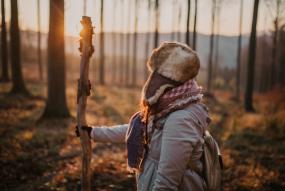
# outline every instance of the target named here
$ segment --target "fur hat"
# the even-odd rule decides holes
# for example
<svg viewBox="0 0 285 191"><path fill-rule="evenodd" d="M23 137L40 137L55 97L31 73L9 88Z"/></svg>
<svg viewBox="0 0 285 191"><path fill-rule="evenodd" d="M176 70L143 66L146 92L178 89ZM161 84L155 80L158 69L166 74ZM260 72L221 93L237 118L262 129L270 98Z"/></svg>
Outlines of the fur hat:
<svg viewBox="0 0 285 191"><path fill-rule="evenodd" d="M166 89L172 88L189 80L197 76L200 67L200 63L199 58L196 52L191 49L190 47L185 44L176 42L163 42L158 48L153 50L151 55L147 63L149 69L151 73L147 81L144 86L142 93L142 97L143 101L149 105L152 105L156 103L161 95L165 92ZM153 81L157 81L154 84Z"/></svg>
<svg viewBox="0 0 285 191"><path fill-rule="evenodd" d="M184 82L197 76L200 66L200 61L198 56L196 52L191 49L190 47L185 44L176 42L164 42L156 49L154 49L149 59L147 64L150 71L152 72L156 71L163 76L164 76L178 82Z"/></svg>

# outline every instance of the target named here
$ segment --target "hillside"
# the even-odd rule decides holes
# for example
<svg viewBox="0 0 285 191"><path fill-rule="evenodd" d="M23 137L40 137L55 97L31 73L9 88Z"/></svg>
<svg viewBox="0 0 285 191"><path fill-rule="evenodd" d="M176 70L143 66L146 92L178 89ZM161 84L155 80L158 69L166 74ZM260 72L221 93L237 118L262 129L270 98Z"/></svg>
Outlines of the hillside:
<svg viewBox="0 0 285 191"><path fill-rule="evenodd" d="M222 67L235 68L236 64L237 42L238 36L223 36L221 35L219 39L219 65ZM106 57L111 56L127 56L126 48L126 44L127 34L121 34L105 33L105 53ZM208 35L198 33L197 38L197 50L199 54L201 59L202 67L206 68L208 63L209 47L210 36ZM139 61L139 65L143 65L145 61L146 56L148 56L153 46L152 44L153 34L150 35L150 42L148 55L145 54L145 46L147 34L145 33L138 33L138 41L137 43L138 49L137 53ZM78 55L78 37L67 36L65 44L66 44L66 53L69 53ZM22 31L22 43L35 47L37 44L37 37L35 32L31 31ZM99 35L95 35L95 40L94 38L95 47L97 47L95 56L99 57L100 48L99 39ZM167 41L171 40L171 34L162 33L160 36L160 42ZM130 52L129 54L131 58L133 54L133 34L130 34ZM45 49L47 44L47 34L42 34L43 41L42 48ZM248 35L244 35L242 41L242 47L247 46L248 42ZM182 42L184 42L185 33L180 33ZM116 40L116 48L114 48L114 44L113 40L115 36ZM124 44L122 50L122 40ZM193 33L190 33L191 38L192 37ZM178 33L174 36L177 38Z"/></svg>

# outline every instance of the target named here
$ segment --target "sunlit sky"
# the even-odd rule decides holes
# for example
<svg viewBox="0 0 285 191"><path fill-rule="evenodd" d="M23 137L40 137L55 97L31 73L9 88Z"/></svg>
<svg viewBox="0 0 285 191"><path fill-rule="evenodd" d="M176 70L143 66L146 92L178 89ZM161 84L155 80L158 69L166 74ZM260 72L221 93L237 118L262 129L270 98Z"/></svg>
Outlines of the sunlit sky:
<svg viewBox="0 0 285 191"><path fill-rule="evenodd" d="M109 32L115 30L115 31L132 32L134 27L134 4L135 0L104 0L105 31ZM178 10L181 10L181 26L179 30L183 31L187 30L184 23L186 23L187 7L187 0L177 0L175 5L173 4L173 0L160 0L160 32L169 32L173 31L173 17L176 11L175 22L176 20L176 30L178 30ZM239 10L239 4L240 0L224 0L221 10L220 26L220 33L224 35L238 35ZM80 19L83 14L83 0L65 0L65 31L66 35L78 35L80 28ZM22 29L37 30L37 3L36 5L37 0L18 0L19 4L19 12L20 26ZM198 25L197 23L198 32L206 34L210 34L211 18L211 0L199 0L198 15ZM148 15L147 0L139 0L139 12L138 29L140 32L153 31L154 26L148 26ZM87 0L87 15L92 17L92 21L96 27L96 33L100 30L99 26L100 12L100 0ZM269 30L272 26L272 18L269 13L267 8L261 0L258 27L258 31ZM244 0L244 14L243 33L247 34L250 32L252 16L253 0ZM41 29L44 33L48 31L49 7L49 0L40 0L41 14ZM5 0L7 20L10 20L10 0ZM194 1L192 1L192 8L191 15L193 25ZM128 31L128 18L131 18L129 27Z"/></svg>

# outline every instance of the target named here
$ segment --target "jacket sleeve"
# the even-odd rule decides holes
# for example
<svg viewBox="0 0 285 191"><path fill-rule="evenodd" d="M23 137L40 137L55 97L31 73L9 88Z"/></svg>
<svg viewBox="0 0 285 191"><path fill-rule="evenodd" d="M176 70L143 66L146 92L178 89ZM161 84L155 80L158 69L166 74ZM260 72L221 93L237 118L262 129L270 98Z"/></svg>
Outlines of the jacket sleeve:
<svg viewBox="0 0 285 191"><path fill-rule="evenodd" d="M194 119L190 117L188 112L180 110L173 113L169 116L164 125L162 135L162 140L160 158L156 178L154 184L153 191L177 191L181 182L184 174L187 168L188 163L193 150L193 146L196 144L199 139L198 133L194 125Z"/></svg>
<svg viewBox="0 0 285 191"><path fill-rule="evenodd" d="M118 143L124 143L125 141L125 137L128 126L128 124L123 124L125 125L117 125L108 127L104 126L100 127L92 127L91 136L92 139L98 142L102 142L107 143L105 142Z"/></svg>

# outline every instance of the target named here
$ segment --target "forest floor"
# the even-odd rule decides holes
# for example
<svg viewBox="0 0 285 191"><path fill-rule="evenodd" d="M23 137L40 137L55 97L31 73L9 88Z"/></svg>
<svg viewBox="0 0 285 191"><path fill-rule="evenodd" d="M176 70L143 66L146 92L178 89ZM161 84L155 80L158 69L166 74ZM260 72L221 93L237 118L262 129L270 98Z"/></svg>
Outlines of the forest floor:
<svg viewBox="0 0 285 191"><path fill-rule="evenodd" d="M30 97L13 96L8 94L11 84L1 84L0 89L0 186L1 190L41 191L60 190L77 190L80 186L81 156L81 149L79 140L74 133L76 110L76 83L69 83L67 91L68 103L72 118L61 120L42 120L41 115L44 109L45 101L46 84L39 82L35 83L28 83L28 87L34 96ZM285 92L275 91L255 97L256 113L245 113L241 105L231 99L232 95L228 92L219 91L215 92L215 98L204 99L211 111L212 123L209 128L220 144L223 156L225 168L224 173L224 190L228 191L285 190ZM126 153L124 144L102 144L93 142L92 173L92 190L105 191L109 190L122 191L130 191L135 190L135 177L126 170ZM128 122L129 117L137 110L140 96L140 90L115 87L106 87L96 86L92 92L92 96L88 100L87 121L94 126L119 124Z"/></svg>

